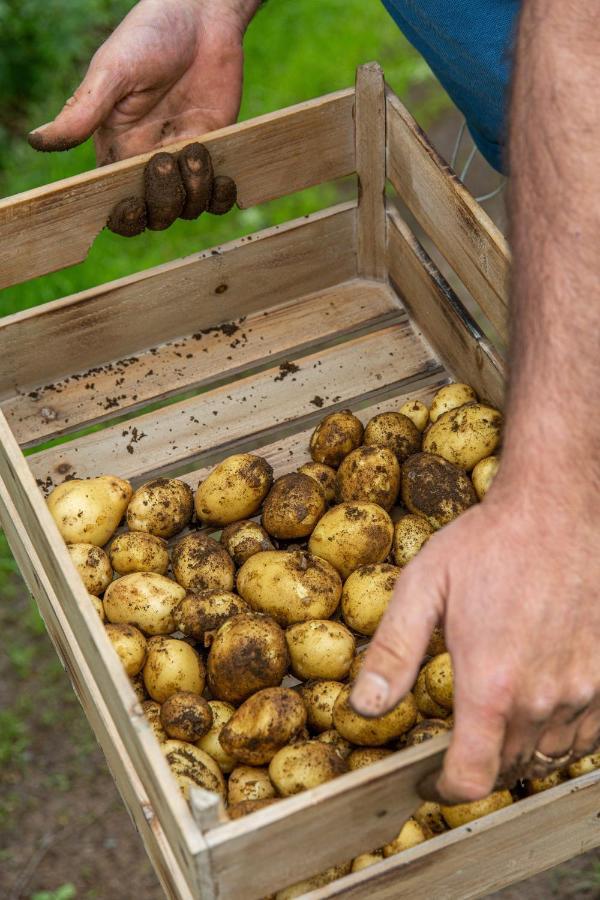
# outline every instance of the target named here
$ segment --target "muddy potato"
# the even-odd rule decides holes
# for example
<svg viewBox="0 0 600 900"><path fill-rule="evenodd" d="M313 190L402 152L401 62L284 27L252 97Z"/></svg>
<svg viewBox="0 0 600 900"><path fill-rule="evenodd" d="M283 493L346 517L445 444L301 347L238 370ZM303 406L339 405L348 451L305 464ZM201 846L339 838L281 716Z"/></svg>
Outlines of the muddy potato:
<svg viewBox="0 0 600 900"><path fill-rule="evenodd" d="M309 552L331 564L344 579L361 566L382 562L390 552L393 536L393 524L387 512L375 504L362 502L340 503L328 511L318 523L309 540Z"/></svg>
<svg viewBox="0 0 600 900"><path fill-rule="evenodd" d="M325 886L346 875L350 872L351 864L350 862L334 866L317 875L297 883L280 891L275 895L274 900L293 900L319 888Z"/></svg>
<svg viewBox="0 0 600 900"><path fill-rule="evenodd" d="M426 719L414 726L406 737L405 746L415 746L424 742L440 734L447 733L450 729L450 725L443 719Z"/></svg>
<svg viewBox="0 0 600 900"><path fill-rule="evenodd" d="M286 631L286 639L290 656L292 673L300 680L316 679L327 679L335 681L343 680L347 675L355 653L355 639L348 629L340 622L318 619L292 625Z"/></svg>
<svg viewBox="0 0 600 900"><path fill-rule="evenodd" d="M411 817L405 822L396 838L392 841L383 847L383 854L385 858L392 856L426 841L428 836L421 824Z"/></svg>
<svg viewBox="0 0 600 900"><path fill-rule="evenodd" d="M223 701L215 700L210 700L209 705L212 715L212 725L208 732L197 741L196 745L211 756L218 764L222 772L226 774L232 771L238 763L234 758L225 752L219 741L219 737L221 730L235 712L235 707Z"/></svg>
<svg viewBox="0 0 600 900"><path fill-rule="evenodd" d="M73 479L55 487L47 498L48 508L66 544L87 543L102 547L110 540L120 523L132 494L130 482L108 475L86 480Z"/></svg>
<svg viewBox="0 0 600 900"><path fill-rule="evenodd" d="M450 714L450 710L434 701L428 690L426 680L426 665L421 670L417 678L413 691L418 711L422 714L425 719L446 719Z"/></svg>
<svg viewBox="0 0 600 900"><path fill-rule="evenodd" d="M309 449L313 461L337 468L346 455L362 444L364 430L361 421L348 410L343 410L328 415L322 420L311 435Z"/></svg>
<svg viewBox="0 0 600 900"><path fill-rule="evenodd" d="M435 656L443 653L447 651L443 629L439 626L435 626L431 634L426 650L426 656Z"/></svg>
<svg viewBox="0 0 600 900"><path fill-rule="evenodd" d="M163 743L168 740L168 736L162 726L160 718L161 705L155 701L151 700L142 701L142 710L152 730L160 743Z"/></svg>
<svg viewBox="0 0 600 900"><path fill-rule="evenodd" d="M349 576L344 584L341 602L341 609L344 620L348 626L358 633L369 636L374 634L391 599L396 581L401 572L399 568L385 563L379 563L360 567Z"/></svg>
<svg viewBox="0 0 600 900"><path fill-rule="evenodd" d="M124 575L136 572L154 572L165 576L169 566L169 559L168 546L165 540L161 538L146 532L139 531L137 532L127 532L117 536L112 542L109 553L110 561L113 568L118 575Z"/></svg>
<svg viewBox="0 0 600 900"><path fill-rule="evenodd" d="M127 510L127 523L131 532L145 532L164 539L170 538L188 525L193 515L193 495L189 486L179 479L157 478L141 486L132 497Z"/></svg>
<svg viewBox="0 0 600 900"><path fill-rule="evenodd" d="M357 678L359 674L366 657L364 650L359 650L355 656L350 668L348 675L349 682L353 682Z"/></svg>
<svg viewBox="0 0 600 900"><path fill-rule="evenodd" d="M221 533L221 543L233 560L236 567L240 567L253 555L262 551L273 550L274 546L264 528L258 523L251 520L243 520L229 525Z"/></svg>
<svg viewBox="0 0 600 900"><path fill-rule="evenodd" d="M333 747L338 754L345 760L347 760L353 749L353 745L339 734L334 727L318 734L314 739Z"/></svg>
<svg viewBox="0 0 600 900"><path fill-rule="evenodd" d="M429 409L422 401L416 400L406 401L400 408L398 412L411 420L420 432L423 432L429 421Z"/></svg>
<svg viewBox="0 0 600 900"><path fill-rule="evenodd" d="M235 616L225 622L215 635L208 656L208 682L211 693L215 698L236 704L241 702L255 692L265 688L278 686L289 669L289 656L284 632L274 620L266 616L252 613Z"/></svg>
<svg viewBox="0 0 600 900"><path fill-rule="evenodd" d="M421 449L421 433L417 427L411 419L399 412L385 412L374 416L367 424L364 435L364 445L386 447L392 450L400 464L407 458Z"/></svg>
<svg viewBox="0 0 600 900"><path fill-rule="evenodd" d="M143 672L145 685L150 697L158 702L163 703L172 695L181 691L201 694L204 689L205 679L205 669L203 660L197 652L183 640L165 638L157 642L150 642Z"/></svg>
<svg viewBox="0 0 600 900"><path fill-rule="evenodd" d="M381 747L359 747L350 753L348 759L348 768L352 771L368 766L383 759L392 754L392 750Z"/></svg>
<svg viewBox="0 0 600 900"><path fill-rule="evenodd" d="M348 771L347 764L332 746L315 740L285 746L276 753L269 765L269 778L281 796L290 796L324 783Z"/></svg>
<svg viewBox="0 0 600 900"><path fill-rule="evenodd" d="M435 703L444 708L451 711L453 707L453 697L454 689L452 664L450 654L446 652L434 657L429 661L425 667L425 684L428 692Z"/></svg>
<svg viewBox="0 0 600 900"><path fill-rule="evenodd" d="M489 406L479 403L472 403L450 411L438 418L425 435L423 441L423 450L441 457L467 471L471 471L478 462L494 453L500 441L503 417L499 411Z"/></svg>
<svg viewBox="0 0 600 900"><path fill-rule="evenodd" d="M274 798L277 794L276 789L270 779L268 769L260 767L254 767L242 765L233 769L228 780L228 804L233 804L249 800L253 801Z"/></svg>
<svg viewBox="0 0 600 900"><path fill-rule="evenodd" d="M173 694L165 700L161 707L160 718L162 726L169 738L191 742L196 741L210 730L213 718L211 709L207 701L199 694L185 691L181 691Z"/></svg>
<svg viewBox="0 0 600 900"><path fill-rule="evenodd" d="M410 457L402 467L401 484L401 492L403 503L411 513L425 517L434 529L438 529L448 523L477 502L477 497L471 481L466 472L439 456L423 452Z"/></svg>
<svg viewBox="0 0 600 900"><path fill-rule="evenodd" d="M306 709L302 700L296 692L288 688L274 687L258 691L250 697L240 706L222 729L219 739L224 750L244 764L258 766L268 763L282 747L289 743L293 738L306 724Z"/></svg>
<svg viewBox="0 0 600 900"><path fill-rule="evenodd" d="M108 556L102 548L90 543L70 543L67 548L72 561L88 593L97 596L103 594L113 578L113 571Z"/></svg>
<svg viewBox="0 0 600 900"><path fill-rule="evenodd" d="M362 870L378 863L384 859L383 852L379 850L374 850L376 851L361 854L352 860L351 872L354 873Z"/></svg>
<svg viewBox="0 0 600 900"><path fill-rule="evenodd" d="M175 609L174 616L176 629L185 635L209 646L215 633L226 621L234 616L251 611L247 603L235 593L223 590L209 590L197 592L188 592Z"/></svg>
<svg viewBox="0 0 600 900"><path fill-rule="evenodd" d="M106 621L106 617L102 600L98 596L91 594L89 594L90 599L94 607L102 622Z"/></svg>
<svg viewBox="0 0 600 900"><path fill-rule="evenodd" d="M455 828L496 811L512 804L513 798L509 790L501 790L492 793L481 800L449 806L441 805L442 815L450 828Z"/></svg>
<svg viewBox="0 0 600 900"><path fill-rule="evenodd" d="M567 780L568 776L564 770L556 770L543 777L533 778L525 780L525 788L528 795L537 794L557 786Z"/></svg>
<svg viewBox="0 0 600 900"><path fill-rule="evenodd" d="M338 606L342 591L342 584L338 573L327 561L305 552L298 551L268 551L255 554L239 570L237 578L237 589L239 594L255 610L269 615L281 625L286 626L312 619L323 619L331 617Z"/></svg>
<svg viewBox="0 0 600 900"><path fill-rule="evenodd" d="M109 624L105 624L105 629L111 643L122 663L128 676L135 677L142 669L146 660L147 650L146 638L135 626L127 624Z"/></svg>
<svg viewBox="0 0 600 900"><path fill-rule="evenodd" d="M104 607L107 621L117 624L122 623L134 625L146 634L155 635L172 633L175 629L174 614L175 606L185 597L185 589L170 579L155 573L132 573L112 582L106 590L104 598Z"/></svg>
<svg viewBox="0 0 600 900"><path fill-rule="evenodd" d="M578 760L570 764L567 768L567 772L570 778L575 778L593 771L596 769L600 768L600 753L595 753L581 758Z"/></svg>
<svg viewBox="0 0 600 900"><path fill-rule="evenodd" d="M306 537L310 534L325 511L326 504L324 491L314 479L307 475L297 472L281 476L274 483L264 502L261 522L268 534L277 539L296 539Z"/></svg>
<svg viewBox="0 0 600 900"><path fill-rule="evenodd" d="M402 517L395 523L392 550L392 555L397 566L404 567L414 558L435 531L429 521L421 516L410 514Z"/></svg>
<svg viewBox="0 0 600 900"><path fill-rule="evenodd" d="M241 801L228 807L227 812L229 819L235 820L265 808L277 802L280 798L273 797L259 800L247 800Z"/></svg>
<svg viewBox="0 0 600 900"><path fill-rule="evenodd" d="M498 470L500 461L498 456L492 455L482 459L475 465L471 474L472 482L479 500L482 501L491 486Z"/></svg>
<svg viewBox="0 0 600 900"><path fill-rule="evenodd" d="M361 446L347 455L341 463L336 476L336 499L343 502L362 501L376 503L387 511L393 507L398 496L400 485L400 466L394 453L389 447L369 446Z"/></svg>
<svg viewBox="0 0 600 900"><path fill-rule="evenodd" d="M188 798L190 786L194 785L219 794L222 798L226 799L226 787L224 778L218 765L209 755L193 744L178 740L169 739L161 745L165 757L186 799Z"/></svg>
<svg viewBox="0 0 600 900"><path fill-rule="evenodd" d="M440 416L449 411L467 404L478 400L477 396L473 388L466 384L462 383L452 383L441 388L433 397L429 414L430 421L434 423L438 420Z"/></svg>
<svg viewBox="0 0 600 900"><path fill-rule="evenodd" d="M272 484L273 474L271 465L264 458L248 453L232 455L221 462L198 487L195 498L195 507L198 518L206 524L225 526L253 516L259 509Z"/></svg>
<svg viewBox="0 0 600 900"><path fill-rule="evenodd" d="M234 585L235 569L233 561L223 546L212 538L198 531L187 535L175 544L172 553L172 567L175 580L189 591L222 590L231 591Z"/></svg>
<svg viewBox="0 0 600 900"><path fill-rule="evenodd" d="M148 695L143 680L143 673L141 672L129 680L137 700L141 703L148 701Z"/></svg>
<svg viewBox="0 0 600 900"><path fill-rule="evenodd" d="M426 833L429 831L433 834L441 834L449 829L442 815L440 804L430 801L424 801L413 814L413 818L419 823Z"/></svg>
<svg viewBox="0 0 600 900"><path fill-rule="evenodd" d="M349 701L352 685L345 685L335 701L333 712L334 727L344 738L357 745L367 747L376 747L390 742L411 729L415 722L417 711L416 705L413 695L409 692L392 711L380 717L374 718L367 718L360 715L351 708Z"/></svg>
<svg viewBox="0 0 600 900"><path fill-rule="evenodd" d="M307 725L313 732L322 732L332 729L333 725L332 711L336 699L343 686L340 681L332 680L312 680L300 685L298 689L307 709Z"/></svg>
<svg viewBox="0 0 600 900"><path fill-rule="evenodd" d="M336 485L336 470L327 464L314 462L306 463L299 467L298 472L314 479L321 487L324 493L326 502L330 503L335 499Z"/></svg>

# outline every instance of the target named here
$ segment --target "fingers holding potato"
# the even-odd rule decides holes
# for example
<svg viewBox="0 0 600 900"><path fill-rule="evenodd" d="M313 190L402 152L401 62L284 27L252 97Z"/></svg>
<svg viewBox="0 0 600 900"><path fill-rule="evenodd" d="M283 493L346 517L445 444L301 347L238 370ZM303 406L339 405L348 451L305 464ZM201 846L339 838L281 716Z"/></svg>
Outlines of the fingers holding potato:
<svg viewBox="0 0 600 900"><path fill-rule="evenodd" d="M273 472L269 463L261 457L249 453L230 456L219 464L198 487L195 498L196 513L200 521L210 525L225 526L241 520L250 518L258 511L272 484Z"/></svg>
<svg viewBox="0 0 600 900"><path fill-rule="evenodd" d="M127 523L131 532L145 532L160 538L167 539L175 535L188 525L193 515L193 495L189 486L179 479L157 478L141 486L132 497L127 510Z"/></svg>

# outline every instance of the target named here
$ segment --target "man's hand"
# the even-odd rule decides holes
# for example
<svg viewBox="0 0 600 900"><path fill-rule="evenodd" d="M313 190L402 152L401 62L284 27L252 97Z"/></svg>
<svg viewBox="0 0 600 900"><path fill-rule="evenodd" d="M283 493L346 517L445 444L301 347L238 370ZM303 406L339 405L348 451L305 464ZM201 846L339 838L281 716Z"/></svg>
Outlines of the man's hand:
<svg viewBox="0 0 600 900"><path fill-rule="evenodd" d="M82 83L54 121L32 132L28 139L35 149L49 151L72 149L94 134L98 164L107 164L230 124L236 120L240 105L243 70L242 38L246 27L259 5L259 0L141 0L97 52Z"/></svg>

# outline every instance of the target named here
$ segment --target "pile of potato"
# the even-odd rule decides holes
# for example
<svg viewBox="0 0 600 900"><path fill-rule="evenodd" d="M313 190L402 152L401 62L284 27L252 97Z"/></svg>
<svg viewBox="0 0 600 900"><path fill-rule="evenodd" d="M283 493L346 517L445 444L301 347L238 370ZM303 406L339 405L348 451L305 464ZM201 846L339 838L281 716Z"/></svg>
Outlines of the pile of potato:
<svg viewBox="0 0 600 900"><path fill-rule="evenodd" d="M453 670L440 628L434 631L415 688L388 715L372 720L356 714L348 700L363 657L359 651L375 631L390 600L397 576L435 532L485 496L497 471L502 414L479 400L467 384L449 384L436 393L429 409L418 400L373 417L365 426L348 409L325 416L310 438L311 461L275 480L268 461L251 453L233 455L216 466L194 492L180 479L158 478L136 489L113 475L64 483L52 492L47 503L115 650L133 684L147 718L186 797L194 784L219 793L233 819L366 765L452 728ZM504 790L478 802L451 807L423 802L392 842L277 895L282 900L356 870L513 802L514 793ZM567 775L562 773L524 787L527 792L544 789ZM569 767L571 776L600 764L600 755Z"/></svg>

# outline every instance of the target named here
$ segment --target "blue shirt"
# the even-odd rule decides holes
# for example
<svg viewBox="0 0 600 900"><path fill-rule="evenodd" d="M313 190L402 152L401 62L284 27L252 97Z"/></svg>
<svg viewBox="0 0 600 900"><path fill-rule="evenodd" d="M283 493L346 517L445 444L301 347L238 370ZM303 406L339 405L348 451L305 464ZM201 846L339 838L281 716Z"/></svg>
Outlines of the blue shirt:
<svg viewBox="0 0 600 900"><path fill-rule="evenodd" d="M423 56L448 93L464 115L473 138L484 156L499 171L503 171L508 100L512 63L512 50L521 0L381 0L407 38Z"/></svg>

